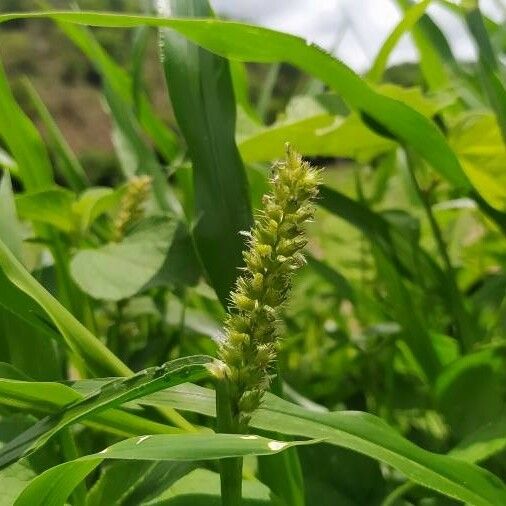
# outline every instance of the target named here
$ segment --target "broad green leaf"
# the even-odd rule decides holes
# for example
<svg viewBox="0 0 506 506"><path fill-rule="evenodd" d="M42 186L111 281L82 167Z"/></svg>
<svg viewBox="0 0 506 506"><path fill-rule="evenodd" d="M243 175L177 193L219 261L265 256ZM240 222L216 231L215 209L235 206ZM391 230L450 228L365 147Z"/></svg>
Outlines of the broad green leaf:
<svg viewBox="0 0 506 506"><path fill-rule="evenodd" d="M290 101L284 114L278 121L268 127L253 126L247 133L239 136L239 148L245 161L250 162L271 160L283 156L285 142L291 142L301 154L308 156L329 156L353 158L361 162L367 162L382 153L394 149L396 145L392 140L382 137L370 129L362 120L358 114L353 113L346 117L337 116L324 104L328 96L297 96ZM423 95L419 88L403 88L390 84L377 87L382 93L408 105L425 116L431 117L448 104L450 97L444 96L429 99Z"/></svg>
<svg viewBox="0 0 506 506"><path fill-rule="evenodd" d="M180 222L177 227L170 249L161 268L145 287L147 288L161 286L174 286L178 287L185 286L194 286L198 281L202 273L201 263L198 259L194 244L186 223Z"/></svg>
<svg viewBox="0 0 506 506"><path fill-rule="evenodd" d="M38 114L47 130L52 148L56 156L57 165L66 181L73 190L77 192L83 190L90 185L88 178L82 166L65 139L59 128L31 82L26 79L25 84L32 103L36 109Z"/></svg>
<svg viewBox="0 0 506 506"><path fill-rule="evenodd" d="M36 281L14 256L0 239L0 267L10 282L34 300L47 314L61 333L69 349L74 352L76 356L86 361L86 367L99 373L105 371L117 375L127 375L131 373L130 369L124 364L98 339L69 312L41 285Z"/></svg>
<svg viewBox="0 0 506 506"><path fill-rule="evenodd" d="M331 114L318 104L313 97L298 97L288 106L296 109L305 108L309 114L301 117L299 111L295 114L288 108L285 114L287 115L268 127L257 127L246 136L240 137L238 143L241 155L246 162L269 161L283 156L285 143L289 142L294 145L301 154L308 156L333 156L353 158L363 161L369 160L383 152L395 148L395 143L372 132L361 120L357 114L352 114L346 118L339 117Z"/></svg>
<svg viewBox="0 0 506 506"><path fill-rule="evenodd" d="M393 31L389 35L378 52L371 68L367 74L367 78L374 82L380 82L387 65L389 57L391 53L397 45L403 35L407 32L411 30L425 12L432 0L423 0L413 5L407 9L403 17L395 27Z"/></svg>
<svg viewBox="0 0 506 506"><path fill-rule="evenodd" d="M506 212L506 172L504 168L506 164L506 145L502 139L500 129L495 117L491 114L481 113L467 113L450 129L449 141L460 160L462 167L477 190L486 201L498 210Z"/></svg>
<svg viewBox="0 0 506 506"><path fill-rule="evenodd" d="M235 141L235 101L228 61L193 44L174 31L161 30L162 60L173 109L179 126L186 141L193 168L193 181L197 221L193 233L197 250L206 272L223 305L227 306L229 293L238 274L237 268L242 264L242 252L244 241L239 232L250 228L252 221L245 171ZM167 11L179 16L200 17L213 15L207 0L168 0L157 3L159 11L162 15Z"/></svg>
<svg viewBox="0 0 506 506"><path fill-rule="evenodd" d="M72 205L75 200L75 194L69 190L59 187L52 187L47 189L33 192L25 193L16 197L16 207L19 217L23 219L51 225L65 232L72 232L75 228L75 223L72 211Z"/></svg>
<svg viewBox="0 0 506 506"><path fill-rule="evenodd" d="M71 276L84 292L97 299L118 300L127 298L135 294L144 287L163 265L177 226L177 220L163 217L155 217L145 219L133 227L121 242L108 244L99 248L80 250L73 258L70 265Z"/></svg>
<svg viewBox="0 0 506 506"><path fill-rule="evenodd" d="M178 461L209 460L250 455L271 455L299 444L305 444L301 442L282 442L258 436L250 435L218 434L196 434L191 436L183 435L148 435L123 441L109 447L97 454L88 455L52 468L34 479L16 500L15 506L59 506L63 504L76 485L82 480L105 459L138 460L167 460Z"/></svg>
<svg viewBox="0 0 506 506"><path fill-rule="evenodd" d="M193 356L174 360L162 366L146 369L126 379L117 379L105 384L95 392L81 400L77 400L56 413L41 420L0 449L0 467L3 467L35 451L46 443L50 438L63 429L105 409L118 406L124 403L183 382L201 379L209 375L209 367L215 361L211 357L203 356Z"/></svg>
<svg viewBox="0 0 506 506"><path fill-rule="evenodd" d="M3 67L0 62L0 138L2 138L18 166L19 175L24 185L27 190L37 190L49 186L53 180L52 167L45 147L38 131L16 102L9 86Z"/></svg>

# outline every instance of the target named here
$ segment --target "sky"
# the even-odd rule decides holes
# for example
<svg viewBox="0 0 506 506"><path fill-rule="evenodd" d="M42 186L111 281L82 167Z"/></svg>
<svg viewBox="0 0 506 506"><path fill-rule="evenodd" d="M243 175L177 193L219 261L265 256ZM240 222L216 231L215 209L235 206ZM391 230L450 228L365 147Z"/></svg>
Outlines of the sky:
<svg viewBox="0 0 506 506"><path fill-rule="evenodd" d="M301 36L310 41L316 43L339 58L355 70L361 72L369 68L382 43L402 17L395 0L210 0L218 15L252 23ZM463 23L457 16L434 2L427 11L438 24L445 34L457 58L464 60L475 60L476 52ZM394 64L417 60L417 53L408 35L404 35L388 62ZM481 0L480 5L484 13L498 21L504 20L506 15L506 0Z"/></svg>

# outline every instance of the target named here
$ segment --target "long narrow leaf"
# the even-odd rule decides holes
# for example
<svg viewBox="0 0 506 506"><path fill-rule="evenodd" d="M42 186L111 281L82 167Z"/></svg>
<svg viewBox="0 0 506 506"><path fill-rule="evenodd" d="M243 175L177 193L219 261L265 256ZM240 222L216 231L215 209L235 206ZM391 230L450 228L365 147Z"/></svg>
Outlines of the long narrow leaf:
<svg viewBox="0 0 506 506"><path fill-rule="evenodd" d="M17 163L21 179L27 190L36 190L50 185L53 180L52 167L45 147L38 131L14 99L1 63L0 64L0 136L4 141Z"/></svg>
<svg viewBox="0 0 506 506"><path fill-rule="evenodd" d="M42 382L0 378L0 404L8 408L15 408L45 415L55 413L68 405L84 398L82 394L66 385L59 383ZM113 408L103 412L98 412L80 422L96 430L117 436L124 437L146 434L182 432L182 430L168 425L159 423L119 409ZM93 393L92 388L87 395ZM108 381L98 383L103 384Z"/></svg>
<svg viewBox="0 0 506 506"><path fill-rule="evenodd" d="M197 46L172 30L161 30L163 63L167 83L176 119L186 141L193 167L193 178L197 223L194 230L196 246L208 276L223 305L227 306L229 293L238 274L238 267L242 265L242 253L244 241L239 232L250 228L252 221L246 174L235 141L235 100L228 61ZM213 15L207 0L174 0L157 3L162 14L167 11L179 16L200 17Z"/></svg>
<svg viewBox="0 0 506 506"><path fill-rule="evenodd" d="M406 32L410 31L424 13L432 0L424 0L413 5L406 10L404 16L384 42L376 56L372 66L367 75L370 80L374 82L380 82L387 64L389 56L396 46L401 38Z"/></svg>
<svg viewBox="0 0 506 506"><path fill-rule="evenodd" d="M251 421L251 427L292 436L316 439L323 439L331 444L351 449L385 463L399 470L414 482L465 502L478 506L497 506L506 502L506 487L497 477L475 465L460 461L454 458L429 452L415 445L404 438L378 417L363 412L347 411L324 413L310 411L274 396L268 393L260 409L255 413ZM209 416L215 416L215 402L213 390L188 384L161 391L138 401L143 404L158 406L169 406L180 410L200 413Z"/></svg>
<svg viewBox="0 0 506 506"><path fill-rule="evenodd" d="M226 434L188 435L154 435L126 440L111 446L99 453L86 456L60 465L50 469L32 481L15 502L15 506L59 506L64 503L74 488L95 468L105 459L136 460L163 460L180 461L207 460L252 455L272 455L299 444L308 444L300 442L282 442L258 436L250 436Z"/></svg>
<svg viewBox="0 0 506 506"><path fill-rule="evenodd" d="M9 281L35 301L49 316L61 333L70 350L76 353L77 357L87 360L87 366L91 369L97 371L105 371L117 375L127 375L131 373L130 369L124 364L69 312L40 284L25 269L4 244L0 240L0 267Z"/></svg>
<svg viewBox="0 0 506 506"><path fill-rule="evenodd" d="M229 58L244 61L269 62L286 61L320 79L336 91L355 109L369 116L402 142L410 145L441 174L457 186L469 189L470 185L455 155L448 146L442 134L434 124L409 107L385 96L375 91L363 80L343 63L333 58L316 46L307 44L303 39L291 35L241 23L210 19L198 20L159 18L147 16L83 12L37 12L35 13L17 13L0 15L0 22L21 18L51 18L62 21L97 26L122 27L131 27L143 25L162 26L172 28L193 41L212 51Z"/></svg>
<svg viewBox="0 0 506 506"><path fill-rule="evenodd" d="M159 390L185 382L201 379L209 374L208 366L213 363L214 359L204 356L193 356L175 360L162 366L146 369L126 379L117 379L107 383L94 393L81 400L77 400L56 413L41 420L0 449L0 467L4 467L14 461L35 451L57 433L66 427L103 410L120 405Z"/></svg>
<svg viewBox="0 0 506 506"><path fill-rule="evenodd" d="M25 83L28 94L31 100L46 128L49 135L52 147L56 155L58 165L63 176L71 188L75 191L81 191L90 186L90 182L79 161L68 144L52 116L34 87L30 81L26 80Z"/></svg>
<svg viewBox="0 0 506 506"><path fill-rule="evenodd" d="M479 54L479 64L481 75L484 85L485 91L499 123L504 141L506 144L506 90L504 84L501 80L499 66L486 30L483 18L477 2L471 2L472 8L466 9L465 18L469 29L477 45Z"/></svg>

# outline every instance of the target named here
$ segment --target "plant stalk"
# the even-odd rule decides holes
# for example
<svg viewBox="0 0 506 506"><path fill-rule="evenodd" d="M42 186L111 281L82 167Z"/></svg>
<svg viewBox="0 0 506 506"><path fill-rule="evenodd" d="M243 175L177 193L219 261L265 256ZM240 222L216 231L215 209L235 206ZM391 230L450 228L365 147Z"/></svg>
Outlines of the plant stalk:
<svg viewBox="0 0 506 506"><path fill-rule="evenodd" d="M447 281L453 296L450 301L451 307L462 345L465 350L471 349L474 339L474 325L467 311L460 291L457 284L454 271L448 251L447 246L443 238L441 230L436 220L429 202L425 194L418 183L414 169L414 163L410 151L406 150L407 167L417 194L426 214L441 257L445 266L445 270Z"/></svg>
<svg viewBox="0 0 506 506"><path fill-rule="evenodd" d="M222 497L222 506L240 506L242 503L242 475L243 457L220 459L221 498ZM217 432L233 434L240 433L238 417L234 415L231 401L229 380L225 376L216 380L216 401L217 423Z"/></svg>

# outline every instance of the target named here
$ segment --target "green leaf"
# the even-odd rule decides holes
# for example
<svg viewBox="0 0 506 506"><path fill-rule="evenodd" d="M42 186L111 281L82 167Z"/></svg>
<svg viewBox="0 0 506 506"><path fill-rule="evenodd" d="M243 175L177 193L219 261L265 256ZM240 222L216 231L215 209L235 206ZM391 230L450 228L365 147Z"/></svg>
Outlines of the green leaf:
<svg viewBox="0 0 506 506"><path fill-rule="evenodd" d="M208 460L250 455L271 455L304 442L282 442L258 436L251 436L227 434L196 434L191 436L182 435L162 436L158 435L146 436L126 440L111 446L99 453L86 456L54 467L43 473L32 481L16 500L15 505L19 506L30 505L59 506L63 504L75 486L82 480L105 459L140 460L168 460L177 461Z"/></svg>
<svg viewBox="0 0 506 506"><path fill-rule="evenodd" d="M33 469L29 462L18 462L6 469L0 470L0 506L12 506L17 496L38 473ZM0 421L0 448L6 440L7 441L20 432L26 429L32 421L30 417L26 415L16 414L15 415L3 417Z"/></svg>
<svg viewBox="0 0 506 506"><path fill-rule="evenodd" d="M45 147L38 131L16 102L9 86L3 67L0 62L0 136L4 141L18 165L19 175L24 185L27 190L37 190L51 185L53 178L52 167Z"/></svg>
<svg viewBox="0 0 506 506"><path fill-rule="evenodd" d="M79 231L86 232L96 219L103 214L116 208L119 206L121 199L125 192L125 185L114 190L106 187L95 187L85 190L79 197L77 201L73 203L72 212L76 215L76 219L79 223Z"/></svg>
<svg viewBox="0 0 506 506"><path fill-rule="evenodd" d="M67 189L54 186L45 190L36 191L22 194L16 197L16 207L19 217L23 219L51 225L65 232L72 232L75 228L75 223L72 211L72 206L75 200L75 194Z"/></svg>
<svg viewBox="0 0 506 506"><path fill-rule="evenodd" d="M71 276L84 292L97 299L118 300L127 298L137 293L149 282L162 266L172 241L177 225L177 220L164 217L153 217L144 220L135 226L125 238L120 243L111 243L96 249L88 249L79 251L73 258L70 265Z"/></svg>
<svg viewBox="0 0 506 506"><path fill-rule="evenodd" d="M248 78L248 73L244 63L237 61L230 61L229 63L235 96L237 103L249 117L249 119L260 124L260 118L250 102L250 98Z"/></svg>
<svg viewBox="0 0 506 506"><path fill-rule="evenodd" d="M449 46L443 34L427 14L423 14L411 29L411 34L419 53L420 61L420 67L425 80L429 88L434 90L448 87L450 83L449 76L446 65L453 63L453 57ZM411 8L412 4L411 0L397 0L397 2L405 11ZM451 59L447 57L451 55Z"/></svg>
<svg viewBox="0 0 506 506"><path fill-rule="evenodd" d="M31 324L14 313L7 310L0 306L0 332L3 341L8 351L8 361L14 366L21 370L28 375L39 380L54 380L61 378L61 370L60 355L57 351L55 341L48 339L46 334L39 332ZM21 308L22 311L26 311L26 308Z"/></svg>
<svg viewBox="0 0 506 506"><path fill-rule="evenodd" d="M59 336L57 330L54 328L41 307L7 278L4 273L0 269L0 307L10 312L31 326L33 335L39 334L47 338L54 338L58 340Z"/></svg>
<svg viewBox="0 0 506 506"><path fill-rule="evenodd" d="M173 197L164 172L157 159L155 154L142 136L140 126L137 121L132 110L128 107L128 102L115 92L113 87L106 83L104 89L104 93L117 129L116 134L120 137L117 149L128 151L127 157L131 166L127 178L134 175L147 174L153 178L153 191L159 208L164 211L171 209L176 213L178 209L178 204ZM120 159L126 155L118 153Z"/></svg>
<svg viewBox="0 0 506 506"><path fill-rule="evenodd" d="M193 231L196 247L206 272L223 305L227 306L229 293L238 274L237 268L242 264L242 250L245 242L238 232L251 228L252 220L245 171L235 143L235 101L228 61L193 44L174 31L161 30L163 64L167 83L175 116L186 142L193 167L193 179L197 222ZM159 12L163 13L166 8L176 15L201 17L213 15L207 0L177 1L158 2Z"/></svg>
<svg viewBox="0 0 506 506"><path fill-rule="evenodd" d="M71 403L83 399L83 395L68 386L58 383L40 382L0 378L0 404L7 407L25 409L43 414L52 413ZM117 409L108 409L107 411L96 413L86 420L82 420L83 425L117 436L126 437L148 433L173 433L179 430L167 425L155 422L128 412Z"/></svg>
<svg viewBox="0 0 506 506"><path fill-rule="evenodd" d="M382 153L393 150L396 146L395 142L374 132L361 118L359 114L353 112L346 117L339 116L326 102L336 97L328 94L313 96L296 96L289 103L283 115L274 123L267 128L251 124L246 132L239 135L239 147L242 156L246 162L266 161L281 157L284 152L285 142L291 142L301 154L308 156L329 156L353 158L361 162L367 162ZM408 105L425 116L431 117L451 102L452 97L443 94L429 98L423 95L419 87L403 88L389 83L376 87L381 93Z"/></svg>
<svg viewBox="0 0 506 506"><path fill-rule="evenodd" d="M117 375L129 375L131 372L129 368L109 350L100 341L69 312L41 285L31 276L0 239L0 267L10 282L34 300L47 314L61 333L69 349L75 353L77 357L85 360L87 368L99 373L105 371Z"/></svg>
<svg viewBox="0 0 506 506"><path fill-rule="evenodd" d="M379 419L369 414L353 412L337 412L326 414L309 412L276 399L262 414L261 410L252 425L269 430L275 430L285 434L302 435L309 437L328 437L327 442L355 450L392 465L416 482L455 498L478 505L500 504L506 498L506 489L502 482L489 473L478 468L445 456L433 454L417 447L403 438Z"/></svg>
<svg viewBox="0 0 506 506"><path fill-rule="evenodd" d="M301 154L308 156L333 156L351 158L355 158L361 161L370 160L382 152L390 150L395 147L395 143L371 131L361 120L358 114L352 114L346 118L333 115L323 108L314 97L304 96L293 99L288 106L283 117L268 127L257 127L246 135L239 138L239 147L241 155L246 162L268 161L281 157L284 152L286 142L293 144Z"/></svg>
<svg viewBox="0 0 506 506"><path fill-rule="evenodd" d="M0 166L15 175L19 175L17 165L14 159L0 147Z"/></svg>
<svg viewBox="0 0 506 506"><path fill-rule="evenodd" d="M5 359L31 376L38 379L56 379L60 377L61 371L61 366L54 341L47 337L55 337L55 333L44 321L43 313L38 306L10 283L0 270L0 329L6 353ZM10 249L17 259L22 260L22 238L20 226L17 218L14 199L9 174L5 173L0 184L0 239L5 241Z"/></svg>
<svg viewBox="0 0 506 506"><path fill-rule="evenodd" d="M163 493L148 503L151 506L159 505L176 506L222 506L219 474L213 472L206 469L196 469L179 480L175 483ZM241 504L245 506L268 506L273 504L269 488L256 480L243 480L242 487L242 500Z"/></svg>
<svg viewBox="0 0 506 506"><path fill-rule="evenodd" d="M146 369L126 379L117 379L105 384L95 392L81 400L77 400L56 413L41 420L0 449L0 468L32 453L41 447L52 437L63 429L108 408L115 407L153 392L188 381L201 379L209 375L209 366L214 362L213 358L205 356L193 356L179 359L167 363L162 366Z"/></svg>
<svg viewBox="0 0 506 506"><path fill-rule="evenodd" d="M321 186L319 203L323 208L340 217L361 231L372 243L381 248L384 255L395 263L400 273L409 279L417 279L418 271L422 272L426 286L435 286L442 292L447 292L446 279L443 272L426 251L422 249L403 232L395 227L381 215L370 210L366 206L327 186Z"/></svg>
<svg viewBox="0 0 506 506"><path fill-rule="evenodd" d="M29 80L25 80L25 85L32 103L45 126L50 139L51 145L56 157L57 164L62 174L66 181L73 190L77 192L83 190L90 185L89 181L86 174L79 161L68 144L56 123L34 87Z"/></svg>
<svg viewBox="0 0 506 506"><path fill-rule="evenodd" d="M405 439L381 419L366 413L351 411L324 413L310 411L268 394L262 406L253 416L250 425L255 428L293 436L324 440L328 443L353 450L383 462L399 470L414 482L465 502L479 506L489 506L503 504L506 499L506 487L497 477L478 467L448 456L435 454L422 449ZM214 394L212 390L192 385L184 385L152 395L141 400L141 404L148 404L170 406L178 409L198 412L210 416L214 416Z"/></svg>
<svg viewBox="0 0 506 506"><path fill-rule="evenodd" d="M466 355L447 366L438 379L435 388L436 401L440 411L457 439L461 439L475 431L481 426L496 420L503 410L504 404L504 382L506 378L504 372L505 361L500 352L493 350L485 350Z"/></svg>
<svg viewBox="0 0 506 506"><path fill-rule="evenodd" d="M462 460L470 462L480 462L485 460L492 456L503 452L506 447L506 413L502 413L501 415L496 417L464 438L456 447L451 450L450 455Z"/></svg>
<svg viewBox="0 0 506 506"><path fill-rule="evenodd" d="M393 31L389 35L378 52L371 68L367 74L367 78L374 82L380 82L387 65L390 54L397 45L401 38L406 32L410 31L425 12L432 0L424 0L415 4L407 9L403 17L395 27Z"/></svg>
<svg viewBox="0 0 506 506"><path fill-rule="evenodd" d="M159 462L145 461L121 461L112 463L104 468L99 478L90 490L87 499L87 506L108 506L115 504L126 506L134 506L138 504L146 504L152 498L157 505L160 495L186 474L195 468L195 464L190 462L173 462L163 461Z"/></svg>
<svg viewBox="0 0 506 506"><path fill-rule="evenodd" d="M15 201L9 172L5 172L0 182L0 237L19 260L22 260L22 236L21 227L16 212Z"/></svg>
<svg viewBox="0 0 506 506"><path fill-rule="evenodd" d="M378 247L373 246L373 253L382 284L386 289L385 299L394 320L398 322L402 328L401 336L409 348L428 381L433 382L441 369L441 364L427 329L427 324L413 303L411 296L394 264L390 261Z"/></svg>
<svg viewBox="0 0 506 506"><path fill-rule="evenodd" d="M487 32L481 12L479 8L478 2L472 2L473 7L469 8L465 7L465 17L467 25L477 45L479 52L479 67L486 94L496 115L497 121L501 130L504 142L506 145L506 89L500 75L501 71Z"/></svg>
<svg viewBox="0 0 506 506"><path fill-rule="evenodd" d="M480 113L469 113L460 117L456 124L451 129L449 135L449 141L460 160L462 167L481 196L492 206L498 210L506 212L506 173L504 169L506 165L506 145L502 139L500 129L496 119L492 114Z"/></svg>
<svg viewBox="0 0 506 506"><path fill-rule="evenodd" d="M322 261L321 261L310 255L307 255L307 264L324 279L329 283L334 286L341 297L349 300L355 303L355 295L351 285L343 275Z"/></svg>

